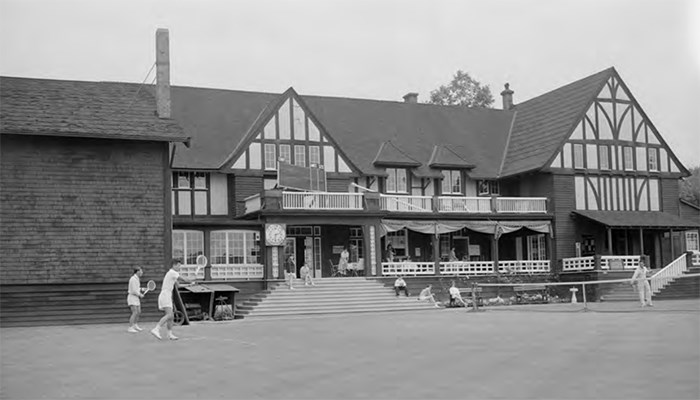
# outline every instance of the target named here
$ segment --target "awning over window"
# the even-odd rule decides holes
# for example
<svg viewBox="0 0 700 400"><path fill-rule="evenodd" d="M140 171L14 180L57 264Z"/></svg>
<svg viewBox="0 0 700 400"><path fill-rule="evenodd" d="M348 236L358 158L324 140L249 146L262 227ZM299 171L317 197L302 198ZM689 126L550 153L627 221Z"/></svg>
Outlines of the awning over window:
<svg viewBox="0 0 700 400"><path fill-rule="evenodd" d="M385 236L387 232L394 232L406 228L410 230L426 234L439 234L453 232L466 228L481 233L492 234L498 236L505 233L510 233L523 228L527 228L534 231L551 235L551 221L437 221L433 220L425 221L417 221L395 220L384 219L382 222L382 228L381 236Z"/></svg>
<svg viewBox="0 0 700 400"><path fill-rule="evenodd" d="M637 228L660 229L690 229L700 227L700 224L681 218L672 214L658 211L601 211L575 210L573 213L611 228Z"/></svg>

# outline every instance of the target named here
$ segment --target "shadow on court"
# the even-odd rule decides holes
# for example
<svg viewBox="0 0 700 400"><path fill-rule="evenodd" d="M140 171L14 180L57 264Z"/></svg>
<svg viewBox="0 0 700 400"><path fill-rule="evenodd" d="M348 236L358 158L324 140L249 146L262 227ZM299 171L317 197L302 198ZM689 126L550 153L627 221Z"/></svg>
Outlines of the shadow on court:
<svg viewBox="0 0 700 400"><path fill-rule="evenodd" d="M586 313L581 304L560 304L485 308L484 312L474 313L459 309L438 309L422 311L215 323L201 323L175 329L180 341L158 341L148 333L151 323L139 334L127 334L126 325L105 325L1 329L1 398L418 398L535 398L539 399L646 398L700 399L700 300L657 301L654 308L641 309L636 303L591 303Z"/></svg>

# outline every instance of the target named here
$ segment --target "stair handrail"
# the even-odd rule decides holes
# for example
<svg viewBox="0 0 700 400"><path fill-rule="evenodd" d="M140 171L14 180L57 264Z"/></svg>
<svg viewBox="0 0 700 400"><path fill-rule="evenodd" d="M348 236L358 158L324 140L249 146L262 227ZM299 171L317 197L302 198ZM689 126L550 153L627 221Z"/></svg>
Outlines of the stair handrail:
<svg viewBox="0 0 700 400"><path fill-rule="evenodd" d="M684 253L676 259L650 277L650 283L652 290L652 294L657 294L667 285L673 280L681 275L688 270L686 258L688 254Z"/></svg>

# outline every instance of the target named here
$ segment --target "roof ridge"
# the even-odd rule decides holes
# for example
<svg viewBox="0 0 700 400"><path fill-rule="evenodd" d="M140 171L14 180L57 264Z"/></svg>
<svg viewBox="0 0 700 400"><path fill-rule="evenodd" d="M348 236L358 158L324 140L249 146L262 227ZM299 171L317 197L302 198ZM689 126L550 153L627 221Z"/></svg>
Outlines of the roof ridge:
<svg viewBox="0 0 700 400"><path fill-rule="evenodd" d="M605 69L574 81L561 86L557 87L539 95L517 104L514 106L516 107L538 99L542 97L547 96L554 92L565 89L571 86L579 84L583 81L588 79L592 79L594 77L598 75L602 75L605 73L609 73L615 71L615 68L612 66Z"/></svg>

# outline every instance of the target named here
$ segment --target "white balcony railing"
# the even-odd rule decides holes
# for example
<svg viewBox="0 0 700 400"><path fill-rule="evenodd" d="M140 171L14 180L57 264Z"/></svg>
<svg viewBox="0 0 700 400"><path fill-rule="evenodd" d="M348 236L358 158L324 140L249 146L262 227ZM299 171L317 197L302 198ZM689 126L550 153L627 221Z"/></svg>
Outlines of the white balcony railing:
<svg viewBox="0 0 700 400"><path fill-rule="evenodd" d="M396 195L392 195L380 194L381 202L381 209L385 211L402 212L432 212L432 196L418 196Z"/></svg>
<svg viewBox="0 0 700 400"><path fill-rule="evenodd" d="M592 256L588 256L586 257L582 257L566 258L562 259L562 272L576 271L595 270L595 258Z"/></svg>
<svg viewBox="0 0 700 400"><path fill-rule="evenodd" d="M547 213L547 209L546 198L508 197L496 197L496 212L501 213Z"/></svg>
<svg viewBox="0 0 700 400"><path fill-rule="evenodd" d="M382 262L382 275L398 275L407 276L430 275L434 275L435 271L434 262Z"/></svg>
<svg viewBox="0 0 700 400"><path fill-rule="evenodd" d="M520 273L536 274L539 273L550 273L550 260L505 260L503 261L499 261L499 273L511 273L513 274Z"/></svg>
<svg viewBox="0 0 700 400"><path fill-rule="evenodd" d="M681 276L687 269L687 265L686 254L683 254L652 276L650 282L652 294L657 294L667 285L677 277Z"/></svg>
<svg viewBox="0 0 700 400"><path fill-rule="evenodd" d="M491 201L491 197L462 197L441 196L437 197L438 205L438 212L479 213L492 213Z"/></svg>
<svg viewBox="0 0 700 400"><path fill-rule="evenodd" d="M235 265L211 265L211 280L252 279L259 279L264 277L264 266L261 264L239 264ZM202 281L205 277L204 267L197 272L197 265L183 265L180 269L180 275L186 279Z"/></svg>
<svg viewBox="0 0 700 400"><path fill-rule="evenodd" d="M440 262L440 273L446 275L477 275L494 274L494 261L452 261L450 262Z"/></svg>
<svg viewBox="0 0 700 400"><path fill-rule="evenodd" d="M306 210L363 210L363 193L323 192L283 192L282 201L282 208L289 210L293 209Z"/></svg>
<svg viewBox="0 0 700 400"><path fill-rule="evenodd" d="M627 270L632 270L636 269L639 264L641 256L601 256L601 269L619 269L621 265L621 268Z"/></svg>

